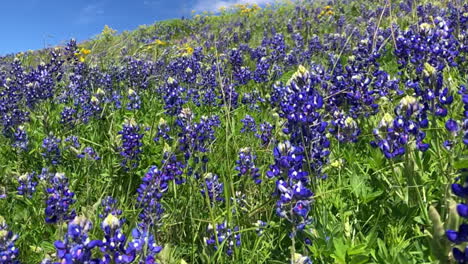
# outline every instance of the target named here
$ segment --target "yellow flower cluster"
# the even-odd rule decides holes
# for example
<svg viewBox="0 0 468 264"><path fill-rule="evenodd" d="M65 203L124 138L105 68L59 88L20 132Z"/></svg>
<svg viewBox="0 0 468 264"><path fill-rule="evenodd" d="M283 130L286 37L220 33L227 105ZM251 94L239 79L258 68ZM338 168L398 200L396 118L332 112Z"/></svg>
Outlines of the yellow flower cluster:
<svg viewBox="0 0 468 264"><path fill-rule="evenodd" d="M80 62L84 62L85 61L85 57L91 53L91 50L83 48L80 48L79 51L74 54L78 58Z"/></svg>
<svg viewBox="0 0 468 264"><path fill-rule="evenodd" d="M237 4L233 6L242 14L249 14L254 13L261 9L261 7L256 4L248 5L250 4Z"/></svg>
<svg viewBox="0 0 468 264"><path fill-rule="evenodd" d="M324 7L318 16L318 18L320 18L324 16L331 16L335 14L334 10L333 12L333 7L329 5L328 5Z"/></svg>
<svg viewBox="0 0 468 264"><path fill-rule="evenodd" d="M155 44L161 46L167 45L167 42L166 42L158 39L154 41Z"/></svg>
<svg viewBox="0 0 468 264"><path fill-rule="evenodd" d="M182 54L182 56L188 56L193 54L194 50L190 45L186 44L180 49L180 50Z"/></svg>

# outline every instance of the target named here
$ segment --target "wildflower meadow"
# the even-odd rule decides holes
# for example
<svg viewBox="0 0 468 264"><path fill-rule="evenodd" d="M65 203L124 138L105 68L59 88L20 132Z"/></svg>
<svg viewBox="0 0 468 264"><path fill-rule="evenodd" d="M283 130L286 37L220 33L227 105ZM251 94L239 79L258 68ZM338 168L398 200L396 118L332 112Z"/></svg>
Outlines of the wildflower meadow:
<svg viewBox="0 0 468 264"><path fill-rule="evenodd" d="M322 263L354 264L375 263L407 264L414 263L468 263L468 5L465 1L387 0L307 0L260 5L243 4L222 8L216 13L194 13L191 17L158 22L130 31L118 32L107 25L99 35L87 40L70 40L63 45L0 57L0 264L76 264L144 263L175 264L208 263L282 263L299 264Z"/></svg>

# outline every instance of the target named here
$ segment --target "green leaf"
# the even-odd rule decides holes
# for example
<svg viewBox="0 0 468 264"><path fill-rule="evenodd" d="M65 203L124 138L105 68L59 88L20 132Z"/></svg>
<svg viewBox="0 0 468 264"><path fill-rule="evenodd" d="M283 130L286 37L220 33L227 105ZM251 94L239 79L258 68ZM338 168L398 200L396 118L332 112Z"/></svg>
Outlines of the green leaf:
<svg viewBox="0 0 468 264"><path fill-rule="evenodd" d="M459 169L468 168L468 159L461 159L463 160L458 160L454 162L454 167L455 169Z"/></svg>
<svg viewBox="0 0 468 264"><path fill-rule="evenodd" d="M335 250L334 254L331 254L331 255L338 263L342 263L344 264L346 263L346 259L348 247L343 241L342 239L335 239L333 242Z"/></svg>
<svg viewBox="0 0 468 264"><path fill-rule="evenodd" d="M353 257L352 256L350 264L361 264L368 263L369 261L369 257L364 255L358 255Z"/></svg>
<svg viewBox="0 0 468 264"><path fill-rule="evenodd" d="M363 245L359 245L352 248L347 251L348 255L352 256L355 255L362 255L360 254L366 253L366 245L362 244Z"/></svg>

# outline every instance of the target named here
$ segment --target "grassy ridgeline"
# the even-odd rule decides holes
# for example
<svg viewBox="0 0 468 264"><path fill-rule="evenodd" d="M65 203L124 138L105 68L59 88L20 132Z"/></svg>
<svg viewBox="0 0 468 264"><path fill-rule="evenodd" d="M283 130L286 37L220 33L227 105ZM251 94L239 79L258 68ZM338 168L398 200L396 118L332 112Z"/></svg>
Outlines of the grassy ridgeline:
<svg viewBox="0 0 468 264"><path fill-rule="evenodd" d="M159 263L310 263L443 263L453 261L452 244L445 236L445 230L454 229L463 221L456 211L458 198L450 191L450 184L464 181L466 128L465 100L467 8L443 1L427 3L364 1L280 3L265 7L237 6L215 15L203 13L189 19L165 21L118 34L107 26L95 39L76 44L72 41L64 46L7 56L0 59L0 110L2 118L0 192L0 256L14 256L23 263L37 263L47 258L57 262L67 259L75 263L104 258L112 264L122 255L122 263L150 263L153 254ZM457 206L462 217L464 207ZM460 232L457 242L464 241Z"/></svg>

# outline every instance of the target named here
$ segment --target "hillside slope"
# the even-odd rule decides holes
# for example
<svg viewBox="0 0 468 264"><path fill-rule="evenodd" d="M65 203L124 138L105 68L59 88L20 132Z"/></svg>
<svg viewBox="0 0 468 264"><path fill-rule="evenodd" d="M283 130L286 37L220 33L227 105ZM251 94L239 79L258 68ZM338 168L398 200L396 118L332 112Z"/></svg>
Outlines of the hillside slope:
<svg viewBox="0 0 468 264"><path fill-rule="evenodd" d="M467 54L468 6L458 1L343 1L301 1L263 6L238 5L213 14L194 14L193 18L164 21L129 32L118 33L106 26L98 37L84 41L72 40L65 46L0 57L0 263L387 263L467 263L463 242L468 242L465 220L468 216L466 200L468 125Z"/></svg>

